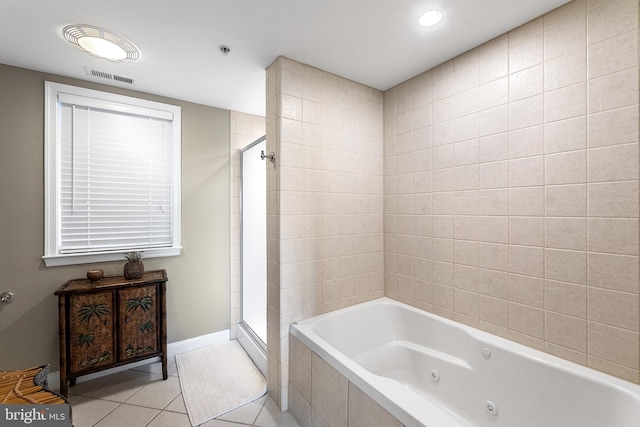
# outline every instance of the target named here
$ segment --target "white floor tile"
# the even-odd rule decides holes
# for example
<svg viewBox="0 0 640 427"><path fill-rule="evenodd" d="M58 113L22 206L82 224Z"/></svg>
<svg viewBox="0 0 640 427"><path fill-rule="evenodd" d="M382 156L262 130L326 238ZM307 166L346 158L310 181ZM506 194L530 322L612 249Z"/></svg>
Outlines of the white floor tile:
<svg viewBox="0 0 640 427"><path fill-rule="evenodd" d="M264 404L267 399L266 395L237 409L228 413L224 414L217 418L219 420L231 421L236 423L253 424L257 418L258 415Z"/></svg>
<svg viewBox="0 0 640 427"><path fill-rule="evenodd" d="M72 405L72 420L74 427L91 427L118 407L120 403L85 397L76 403Z"/></svg>
<svg viewBox="0 0 640 427"><path fill-rule="evenodd" d="M161 412L159 410L124 404L123 403L94 426L99 427L144 427Z"/></svg>
<svg viewBox="0 0 640 427"><path fill-rule="evenodd" d="M187 415L173 412L163 411L149 423L147 427L191 427L191 425Z"/></svg>
<svg viewBox="0 0 640 427"><path fill-rule="evenodd" d="M159 409L163 409L173 401L181 392L179 379L175 377L170 377L166 380L162 380L162 375L158 375L153 380L146 384L139 390L129 398L128 398L125 403Z"/></svg>
<svg viewBox="0 0 640 427"><path fill-rule="evenodd" d="M167 411L175 412L185 414L187 413L185 404L181 393L164 409Z"/></svg>
<svg viewBox="0 0 640 427"><path fill-rule="evenodd" d="M279 408L271 397L269 397L262 409L257 419L254 424L255 426L266 427L299 427L299 426L293 417L290 412L281 412Z"/></svg>

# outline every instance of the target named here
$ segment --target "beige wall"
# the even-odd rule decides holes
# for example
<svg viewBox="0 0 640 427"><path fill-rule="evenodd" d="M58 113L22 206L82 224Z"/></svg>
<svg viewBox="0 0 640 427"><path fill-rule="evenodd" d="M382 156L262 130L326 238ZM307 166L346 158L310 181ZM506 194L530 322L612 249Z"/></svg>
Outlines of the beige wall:
<svg viewBox="0 0 640 427"><path fill-rule="evenodd" d="M229 153L230 159L230 272L230 294L231 336L233 340L236 336L236 325L240 320L240 256L240 236L241 210L240 189L241 185L240 154L241 150L266 134L265 117L232 111L230 111L230 149Z"/></svg>
<svg viewBox="0 0 640 427"><path fill-rule="evenodd" d="M378 91L323 71L280 57L267 69L267 152L274 151L278 155L275 167L268 165L268 325L269 390L271 395L286 410L288 383L288 327L291 322L383 295L383 116L382 93Z"/></svg>
<svg viewBox="0 0 640 427"><path fill-rule="evenodd" d="M639 382L639 265L638 38L638 0L595 1L577 0L385 92L385 282L387 295L422 308L634 382Z"/></svg>
<svg viewBox="0 0 640 427"><path fill-rule="evenodd" d="M69 279L84 277L89 268L102 268L108 274L120 274L125 261L74 266L45 268L41 258L43 251L43 181L43 150L44 80L86 87L178 105L182 106L182 253L179 257L159 258L143 260L147 270L165 268L168 275L168 340L173 342L222 330L229 328L229 111L41 73L0 64L0 210L0 292L13 289L18 296L12 304L0 306L0 369L16 369L50 362L54 371L58 366L57 300L53 292Z"/></svg>

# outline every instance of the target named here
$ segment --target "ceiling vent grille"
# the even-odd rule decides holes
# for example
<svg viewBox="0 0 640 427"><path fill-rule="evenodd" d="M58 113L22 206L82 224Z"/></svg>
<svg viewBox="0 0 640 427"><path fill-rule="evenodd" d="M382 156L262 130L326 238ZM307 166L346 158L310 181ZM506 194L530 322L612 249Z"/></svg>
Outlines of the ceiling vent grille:
<svg viewBox="0 0 640 427"><path fill-rule="evenodd" d="M86 72L88 76L104 79L110 80L132 85L135 84L134 80L131 78L109 73L93 69L89 67L85 67Z"/></svg>

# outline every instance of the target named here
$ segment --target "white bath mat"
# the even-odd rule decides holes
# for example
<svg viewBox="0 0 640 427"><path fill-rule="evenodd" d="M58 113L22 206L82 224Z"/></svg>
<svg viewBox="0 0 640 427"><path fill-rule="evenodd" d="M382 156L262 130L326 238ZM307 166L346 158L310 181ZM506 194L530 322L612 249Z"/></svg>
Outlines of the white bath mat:
<svg viewBox="0 0 640 427"><path fill-rule="evenodd" d="M199 425L263 396L266 392L266 380L236 340L175 356L181 388L189 419L193 426Z"/></svg>

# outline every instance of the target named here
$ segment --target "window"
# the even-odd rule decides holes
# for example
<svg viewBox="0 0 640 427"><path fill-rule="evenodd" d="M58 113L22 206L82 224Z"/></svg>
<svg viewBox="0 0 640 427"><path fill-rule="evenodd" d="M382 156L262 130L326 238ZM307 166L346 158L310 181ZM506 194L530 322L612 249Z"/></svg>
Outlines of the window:
<svg viewBox="0 0 640 427"><path fill-rule="evenodd" d="M123 253L134 250L143 251L145 257L180 255L180 163L181 111L180 107L45 81L45 238L44 259L47 266L65 265L117 260L123 260Z"/></svg>

